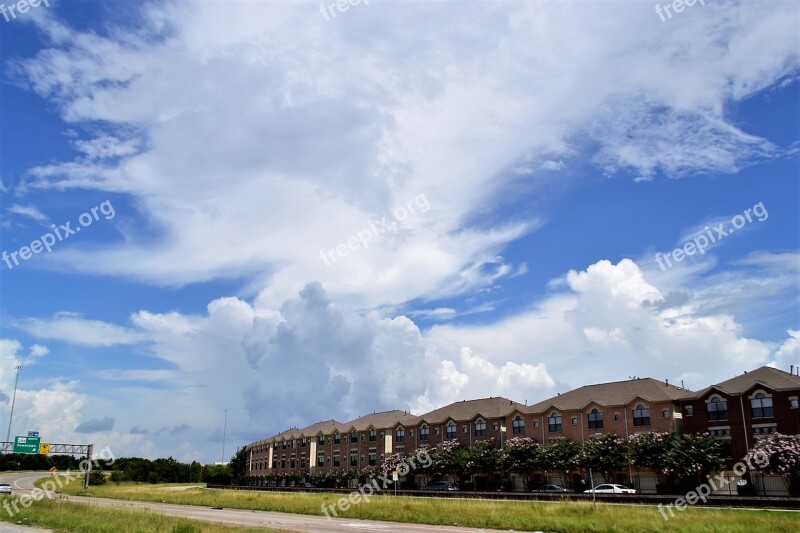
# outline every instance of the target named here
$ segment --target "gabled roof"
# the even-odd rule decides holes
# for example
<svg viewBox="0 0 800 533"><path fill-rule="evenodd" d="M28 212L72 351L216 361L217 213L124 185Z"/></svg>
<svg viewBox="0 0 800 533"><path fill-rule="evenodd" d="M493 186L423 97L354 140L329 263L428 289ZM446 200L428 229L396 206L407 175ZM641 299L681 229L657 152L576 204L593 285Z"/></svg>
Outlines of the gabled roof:
<svg viewBox="0 0 800 533"><path fill-rule="evenodd" d="M746 393L757 385L763 386L776 391L791 390L800 389L800 376L796 376L782 370L767 366L764 366L757 369L716 384L709 387L697 393L696 397L701 397L706 395L710 390L715 389L730 395L740 395Z"/></svg>
<svg viewBox="0 0 800 533"><path fill-rule="evenodd" d="M448 405L421 415L417 418L431 424L440 424L450 418L457 421L464 421L471 420L479 415L489 418L495 418L504 417L511 412L515 410L519 410L525 407L524 405L502 397L491 397L482 399L470 400L466 400L459 402L452 403Z"/></svg>
<svg viewBox="0 0 800 533"><path fill-rule="evenodd" d="M374 413L363 416L342 425L345 429L339 431L348 431L351 427L358 431L364 431L372 427L379 429L391 428L400 423L406 425L414 425L418 417L406 411L396 410Z"/></svg>
<svg viewBox="0 0 800 533"><path fill-rule="evenodd" d="M614 406L623 406L638 398L652 402L662 402L679 400L694 397L696 393L692 391L649 378L637 378L623 381L583 386L537 403L527 407L524 412L529 413L543 413L552 408L568 411L580 410L591 404L607 407Z"/></svg>
<svg viewBox="0 0 800 533"><path fill-rule="evenodd" d="M313 424L304 428L299 433L306 437L315 437L321 432L324 434L331 434L334 430L340 423L332 419L331 420L323 421Z"/></svg>

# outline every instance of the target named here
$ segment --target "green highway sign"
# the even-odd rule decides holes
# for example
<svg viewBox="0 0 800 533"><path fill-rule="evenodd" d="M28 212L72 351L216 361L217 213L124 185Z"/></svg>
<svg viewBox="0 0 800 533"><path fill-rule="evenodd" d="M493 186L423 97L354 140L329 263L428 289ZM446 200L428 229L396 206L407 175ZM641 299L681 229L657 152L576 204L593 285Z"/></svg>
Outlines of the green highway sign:
<svg viewBox="0 0 800 533"><path fill-rule="evenodd" d="M40 437L16 436L13 445L13 453L34 454L38 454L40 446Z"/></svg>

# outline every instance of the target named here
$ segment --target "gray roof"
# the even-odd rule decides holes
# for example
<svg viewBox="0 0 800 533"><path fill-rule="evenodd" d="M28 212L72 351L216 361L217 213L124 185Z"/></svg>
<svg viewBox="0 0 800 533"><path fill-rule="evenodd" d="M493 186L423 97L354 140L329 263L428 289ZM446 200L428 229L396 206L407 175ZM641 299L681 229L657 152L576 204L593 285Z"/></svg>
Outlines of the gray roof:
<svg viewBox="0 0 800 533"><path fill-rule="evenodd" d="M712 389L717 389L731 395L740 395L745 393L757 385L764 386L776 391L791 390L800 388L800 376L796 376L782 370L767 366L764 366L759 368L711 386L698 393L697 397L704 396Z"/></svg>
<svg viewBox="0 0 800 533"><path fill-rule="evenodd" d="M442 423L451 418L457 421L466 421L474 419L478 415L489 418L496 418L503 417L515 410L520 410L526 406L503 397L491 397L482 399L468 400L452 403L448 405L421 415L417 419L433 424L437 424Z"/></svg>
<svg viewBox="0 0 800 533"><path fill-rule="evenodd" d="M541 413L552 407L562 410L579 410L590 404L594 404L602 406L623 406L638 398L654 402L674 401L694 397L696 393L689 390L649 378L637 378L623 381L583 386L524 408L523 412L530 413Z"/></svg>

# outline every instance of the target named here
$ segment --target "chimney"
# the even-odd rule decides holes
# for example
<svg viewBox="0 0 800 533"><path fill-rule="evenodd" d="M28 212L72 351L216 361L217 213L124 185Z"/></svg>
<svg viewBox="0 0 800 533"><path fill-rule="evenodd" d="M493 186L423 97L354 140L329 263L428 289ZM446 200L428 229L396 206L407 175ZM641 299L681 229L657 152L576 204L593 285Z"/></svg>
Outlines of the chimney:
<svg viewBox="0 0 800 533"><path fill-rule="evenodd" d="M665 385L668 387L669 386L668 379L665 379Z"/></svg>
<svg viewBox="0 0 800 533"><path fill-rule="evenodd" d="M685 381L681 380L681 387L682 389L686 387L684 387L684 382Z"/></svg>

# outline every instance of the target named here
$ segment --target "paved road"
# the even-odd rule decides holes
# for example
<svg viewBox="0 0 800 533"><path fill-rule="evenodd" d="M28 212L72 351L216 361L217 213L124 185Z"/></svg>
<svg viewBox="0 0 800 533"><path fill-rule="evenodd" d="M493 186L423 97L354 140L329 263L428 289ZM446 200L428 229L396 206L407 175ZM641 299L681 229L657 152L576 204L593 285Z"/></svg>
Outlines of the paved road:
<svg viewBox="0 0 800 533"><path fill-rule="evenodd" d="M6 522L0 522L0 533L52 533L52 531L39 528L35 528L28 526L18 525ZM31 483L36 479L42 477L43 473L14 473L12 474L0 474L0 482L11 483L13 487L15 481L19 479L32 478L26 483ZM12 488L17 494L22 490L20 485ZM6 510L0 507L0 513L6 513ZM2 498L8 498L8 496L2 496Z"/></svg>
<svg viewBox="0 0 800 533"><path fill-rule="evenodd" d="M315 516L263 511L257 511L226 509L217 510L206 507L98 498L68 496L66 499L73 503L122 508L145 508L163 514L207 521L253 527L269 527L307 533L356 533L362 531L381 531L389 533L458 533L497 532L501 530L493 530L387 522L333 518L329 520L322 516ZM0 475L0 482L11 483L17 496L30 492L36 479L47 477L49 473L44 472L11 473ZM19 531L31 532L30 527Z"/></svg>

